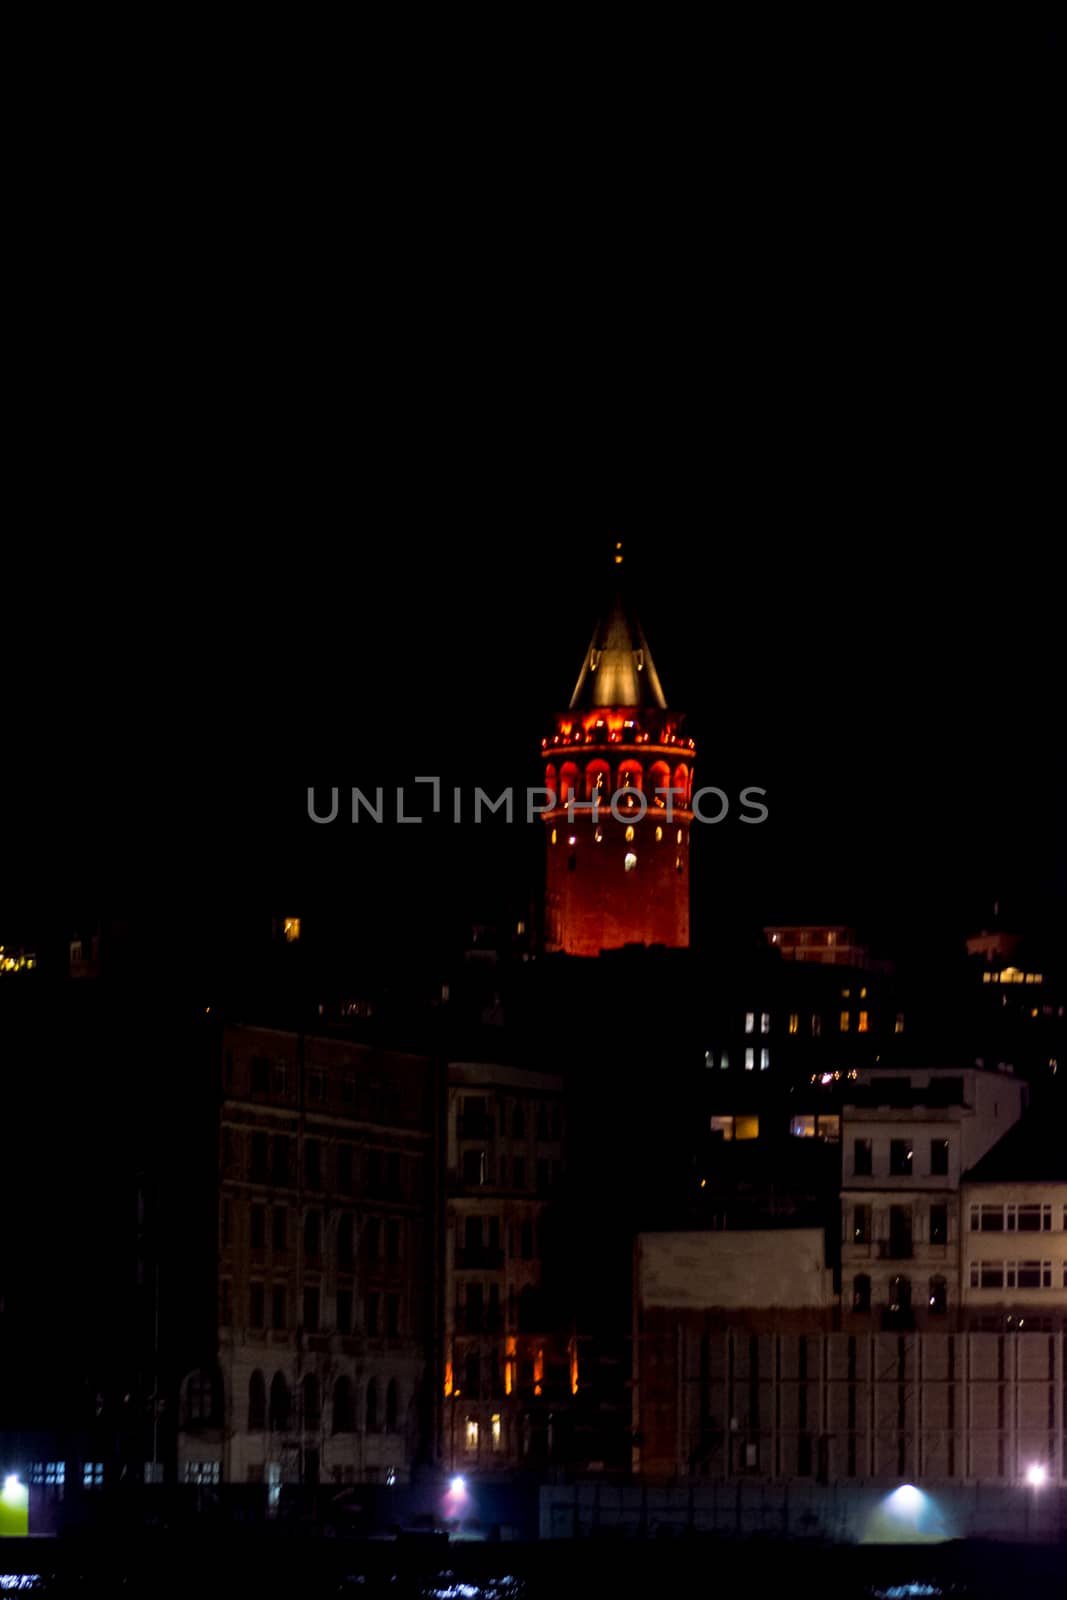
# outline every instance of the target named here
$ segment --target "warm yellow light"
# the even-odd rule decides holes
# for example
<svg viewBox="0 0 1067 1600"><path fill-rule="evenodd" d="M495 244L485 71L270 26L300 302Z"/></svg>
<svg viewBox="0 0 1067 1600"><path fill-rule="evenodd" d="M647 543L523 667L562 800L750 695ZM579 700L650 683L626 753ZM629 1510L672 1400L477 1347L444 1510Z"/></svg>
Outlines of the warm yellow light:
<svg viewBox="0 0 1067 1600"><path fill-rule="evenodd" d="M633 825L627 825L624 836L626 842L633 842L635 835L635 831Z"/></svg>
<svg viewBox="0 0 1067 1600"><path fill-rule="evenodd" d="M706 1188L707 1181L706 1178L702 1178L700 1182L700 1186L702 1189Z"/></svg>
<svg viewBox="0 0 1067 1600"><path fill-rule="evenodd" d="M550 843L554 846L557 842L557 830L553 828L551 831L550 839Z"/></svg>
<svg viewBox="0 0 1067 1600"><path fill-rule="evenodd" d="M734 1136L736 1140L756 1139L759 1135L759 1120L757 1116L737 1116L734 1120Z"/></svg>
<svg viewBox="0 0 1067 1600"><path fill-rule="evenodd" d="M657 826L655 829L655 842L661 842L663 837L663 831L661 826Z"/></svg>
<svg viewBox="0 0 1067 1600"><path fill-rule="evenodd" d="M790 1013L788 1023L788 1032L791 1034L797 1034L799 1027L799 1014L795 1013Z"/></svg>
<svg viewBox="0 0 1067 1600"><path fill-rule="evenodd" d="M579 1385L579 1376L577 1342L576 1335L570 1340L570 1385L572 1394L577 1394Z"/></svg>
<svg viewBox="0 0 1067 1600"><path fill-rule="evenodd" d="M287 942L294 942L299 940L301 932L301 922L299 918L288 918L284 920L284 935Z"/></svg>
<svg viewBox="0 0 1067 1600"><path fill-rule="evenodd" d="M476 1450L478 1445L479 1427L478 1420L469 1416L466 1420L465 1431L466 1446L468 1450Z"/></svg>
<svg viewBox="0 0 1067 1600"><path fill-rule="evenodd" d="M446 1362L444 1384L444 1395L449 1398L453 1392L453 1370L452 1361Z"/></svg>
<svg viewBox="0 0 1067 1600"><path fill-rule="evenodd" d="M868 1031L869 1015L867 1011L860 1011L858 1019L858 1032L864 1032Z"/></svg>
<svg viewBox="0 0 1067 1600"><path fill-rule="evenodd" d="M678 828L676 836L676 844L681 845L683 841L683 836L682 829Z"/></svg>

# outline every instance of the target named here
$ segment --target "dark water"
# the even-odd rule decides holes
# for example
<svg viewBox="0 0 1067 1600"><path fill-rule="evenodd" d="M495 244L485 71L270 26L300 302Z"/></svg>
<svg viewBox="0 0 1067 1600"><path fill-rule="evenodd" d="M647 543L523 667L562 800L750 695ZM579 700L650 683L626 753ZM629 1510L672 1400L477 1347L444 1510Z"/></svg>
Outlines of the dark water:
<svg viewBox="0 0 1067 1600"><path fill-rule="evenodd" d="M390 1543L245 1539L128 1542L4 1541L0 1548L0 1593L95 1596L236 1596L316 1600L320 1596L359 1596L363 1600L595 1600L665 1600L692 1595L724 1600L762 1600L766 1596L795 1596L802 1600L841 1596L853 1600L985 1600L1009 1596L1016 1600L1067 1600L1067 1546L1024 1546L970 1542L921 1547L822 1547L811 1544L765 1544L696 1537L662 1544L599 1542L402 1547Z"/></svg>

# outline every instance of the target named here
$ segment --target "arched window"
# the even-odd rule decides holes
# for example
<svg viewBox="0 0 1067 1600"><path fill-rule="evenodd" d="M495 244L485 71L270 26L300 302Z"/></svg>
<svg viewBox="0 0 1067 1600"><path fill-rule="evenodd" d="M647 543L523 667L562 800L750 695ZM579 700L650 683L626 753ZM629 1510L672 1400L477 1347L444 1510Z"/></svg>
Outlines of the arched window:
<svg viewBox="0 0 1067 1600"><path fill-rule="evenodd" d="M855 1277L853 1281L852 1308L855 1313L866 1313L870 1311L871 1301L871 1281L868 1275L862 1274Z"/></svg>
<svg viewBox="0 0 1067 1600"><path fill-rule="evenodd" d="M690 797L689 770L685 763L680 763L675 767L673 782L673 786L676 791L675 804L681 807L687 806Z"/></svg>
<svg viewBox="0 0 1067 1600"><path fill-rule="evenodd" d="M263 1431L266 1419L266 1388L262 1372L256 1369L249 1380L248 1403L248 1431Z"/></svg>
<svg viewBox="0 0 1067 1600"><path fill-rule="evenodd" d="M366 1397L366 1430L371 1433L379 1430L378 1382L376 1378L371 1378L367 1384Z"/></svg>
<svg viewBox="0 0 1067 1600"><path fill-rule="evenodd" d="M290 1403L289 1389L285 1378L281 1372L277 1372L273 1378L270 1391L269 1420L271 1429L278 1431L286 1431L289 1425Z"/></svg>
<svg viewBox="0 0 1067 1600"><path fill-rule="evenodd" d="M910 1310L911 1300L911 1288L909 1279L902 1276L896 1276L890 1281L889 1300L889 1308L891 1312L902 1313Z"/></svg>
<svg viewBox="0 0 1067 1600"><path fill-rule="evenodd" d="M586 767L586 797L591 800L598 794L601 806L606 807L610 798L611 790L610 768L607 762L601 759L593 759Z"/></svg>
<svg viewBox="0 0 1067 1600"><path fill-rule="evenodd" d="M622 790L631 788L639 791L643 791L643 770L640 762L630 759L622 762L619 767L617 787Z"/></svg>
<svg viewBox="0 0 1067 1600"><path fill-rule="evenodd" d="M550 790L558 802L559 797L558 780L557 770L554 764L550 763L546 766L545 775L545 787Z"/></svg>
<svg viewBox="0 0 1067 1600"><path fill-rule="evenodd" d="M393 1433L397 1430L398 1412L398 1387L396 1379L391 1379L388 1384L386 1394L385 1428L387 1432Z"/></svg>
<svg viewBox="0 0 1067 1600"><path fill-rule="evenodd" d="M649 783L650 803L662 808L666 806L667 797L665 793L657 793L657 791L666 791L671 785L670 771L667 763L658 760L649 768ZM680 804L680 798L672 795L672 804Z"/></svg>
<svg viewBox="0 0 1067 1600"><path fill-rule="evenodd" d="M332 1430L334 1434L352 1432L354 1428L354 1413L352 1384L349 1378L342 1376L335 1383L333 1394L333 1407Z"/></svg>
<svg viewBox="0 0 1067 1600"><path fill-rule="evenodd" d="M339 1266L349 1268L353 1265L354 1253L353 1219L351 1214L343 1214L339 1222L337 1233L337 1258Z"/></svg>
<svg viewBox="0 0 1067 1600"><path fill-rule="evenodd" d="M305 1377L302 1384L303 1416L303 1425L306 1430L314 1431L318 1430L320 1422L320 1407L318 1382L314 1375L309 1373Z"/></svg>
<svg viewBox="0 0 1067 1600"><path fill-rule="evenodd" d="M932 1313L941 1314L947 1312L947 1281L944 1276L936 1275L929 1280L929 1308Z"/></svg>
<svg viewBox="0 0 1067 1600"><path fill-rule="evenodd" d="M579 798L580 775L577 765L572 762L565 762L561 768L560 773L560 785L559 804L566 804L569 797L573 794L575 799Z"/></svg>

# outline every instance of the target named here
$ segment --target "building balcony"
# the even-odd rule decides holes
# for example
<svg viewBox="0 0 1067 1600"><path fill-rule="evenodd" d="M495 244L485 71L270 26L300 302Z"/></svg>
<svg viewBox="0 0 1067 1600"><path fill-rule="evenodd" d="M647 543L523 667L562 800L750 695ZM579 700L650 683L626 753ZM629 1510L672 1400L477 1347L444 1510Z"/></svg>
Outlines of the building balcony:
<svg viewBox="0 0 1067 1600"><path fill-rule="evenodd" d="M473 1247L458 1247L455 1252L455 1270L482 1270L497 1271L502 1269L504 1264L504 1253L501 1247L477 1246Z"/></svg>

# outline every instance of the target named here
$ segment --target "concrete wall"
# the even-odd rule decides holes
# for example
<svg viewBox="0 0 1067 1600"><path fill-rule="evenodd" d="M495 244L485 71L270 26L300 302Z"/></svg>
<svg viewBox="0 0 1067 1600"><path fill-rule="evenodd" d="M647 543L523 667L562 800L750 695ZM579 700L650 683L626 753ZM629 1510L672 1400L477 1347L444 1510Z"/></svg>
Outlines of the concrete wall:
<svg viewBox="0 0 1067 1600"><path fill-rule="evenodd" d="M644 1233L638 1236L636 1285L639 1308L670 1307L685 1310L748 1308L827 1308L834 1303L832 1273L825 1265L824 1235L821 1229L784 1230Z"/></svg>

